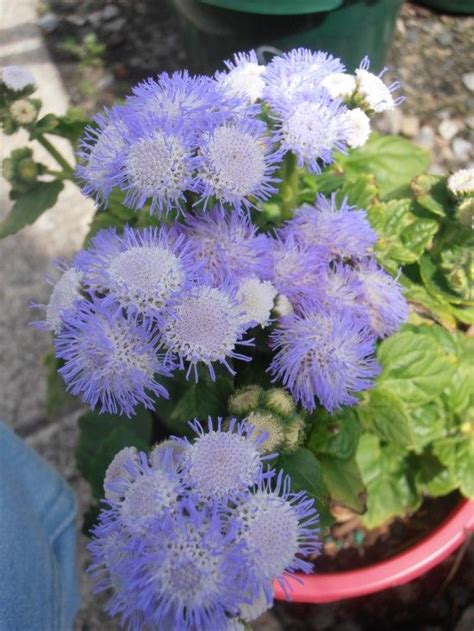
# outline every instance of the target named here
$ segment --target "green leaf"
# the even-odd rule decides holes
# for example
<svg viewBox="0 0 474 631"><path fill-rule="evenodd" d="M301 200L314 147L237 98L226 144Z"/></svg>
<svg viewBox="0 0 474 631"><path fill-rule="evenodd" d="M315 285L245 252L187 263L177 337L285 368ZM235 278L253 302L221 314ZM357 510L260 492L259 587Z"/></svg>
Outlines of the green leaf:
<svg viewBox="0 0 474 631"><path fill-rule="evenodd" d="M430 295L423 286L412 282L404 274L400 274L400 281L404 288L404 294L407 300L422 308L437 321L447 328L451 330L455 329L457 325L453 307L444 300L439 300Z"/></svg>
<svg viewBox="0 0 474 631"><path fill-rule="evenodd" d="M5 220L0 225L0 238L14 234L27 225L33 224L45 211L54 206L60 193L63 188L63 182L55 180L51 182L37 182L34 187L17 198Z"/></svg>
<svg viewBox="0 0 474 631"><path fill-rule="evenodd" d="M433 452L456 479L462 494L471 499L474 499L474 420L466 422L466 432L462 428L459 435L440 440L433 443Z"/></svg>
<svg viewBox="0 0 474 631"><path fill-rule="evenodd" d="M333 415L321 409L312 415L309 420L312 422L312 429L306 446L318 457L324 455L342 459L348 459L353 457L356 451L360 432L360 424L356 412L354 408L347 407Z"/></svg>
<svg viewBox="0 0 474 631"><path fill-rule="evenodd" d="M377 196L377 188L374 176L371 174L365 174L353 179L347 178L338 192L336 201L341 202L346 196L350 204L363 209L369 208L374 202Z"/></svg>
<svg viewBox="0 0 474 631"><path fill-rule="evenodd" d="M277 469L283 469L285 473L289 475L291 479L291 487L293 491L306 491L315 501L320 517L322 528L331 524L333 520L327 508L328 504L328 492L324 483L320 463L310 451L304 448L300 448L293 453L280 455L275 465Z"/></svg>
<svg viewBox="0 0 474 631"><path fill-rule="evenodd" d="M411 406L422 405L436 398L449 384L454 373L455 368L443 350L435 340L423 335L419 335L410 331L400 331L382 342L378 350L378 358L384 369L377 384L390 391Z"/></svg>
<svg viewBox="0 0 474 631"><path fill-rule="evenodd" d="M449 292L447 287L444 282L439 270L429 254L424 254L419 260L419 264L420 274L424 285L429 293L438 300L442 300L449 303L458 304L462 304L466 302L458 295Z"/></svg>
<svg viewBox="0 0 474 631"><path fill-rule="evenodd" d="M424 251L430 247L433 237L436 233L438 231L439 225L437 221L433 219L416 218L410 225L403 229L400 235L400 239L404 247L410 250L417 258L422 255Z"/></svg>
<svg viewBox="0 0 474 631"><path fill-rule="evenodd" d="M452 198L446 187L446 178L438 176L422 174L414 179L411 184L411 188L419 205L426 210L434 214L444 218L448 214L447 209L452 210L453 203Z"/></svg>
<svg viewBox="0 0 474 631"><path fill-rule="evenodd" d="M357 409L358 414L363 424L365 429L374 433L382 440L403 447L412 447L414 442L408 409L401 399L387 388L380 387L376 387L368 393L367 400L360 404Z"/></svg>
<svg viewBox="0 0 474 631"><path fill-rule="evenodd" d="M406 451L390 445L381 447L377 437L371 434L363 434L359 443L356 459L359 466L362 478L367 488L367 512L360 518L368 529L377 527L397 516L401 516L418 508L421 503L421 499L414 484L406 458Z"/></svg>
<svg viewBox="0 0 474 631"><path fill-rule="evenodd" d="M131 419L119 415L101 414L94 412L90 412L82 416L79 421L79 440L76 450L76 456L78 467L91 486L95 498L100 499L103 495L103 482L106 469L117 452L126 446L133 446L141 450L148 450L151 445L152 429L152 416L148 411L139 408L136 415Z"/></svg>
<svg viewBox="0 0 474 631"><path fill-rule="evenodd" d="M422 456L418 457L416 461L413 465L413 469L416 471L415 478L417 487L420 493L434 497L442 496L447 494L457 488L457 481L455 477L439 460L439 459L430 452L426 452Z"/></svg>
<svg viewBox="0 0 474 631"><path fill-rule="evenodd" d="M408 186L412 178L426 170L430 161L430 156L428 152L413 143L398 136L372 134L368 142L363 147L350 151L347 157L338 157L337 161L342 167L345 174L350 177L356 177L361 174L373 174L375 178L382 199L386 198L393 194L399 189Z"/></svg>
<svg viewBox="0 0 474 631"><path fill-rule="evenodd" d="M173 378L162 380L163 384L167 388L170 395L169 400L160 400L157 405L157 412L167 426L178 433L186 433L188 429L187 422L196 418L204 422L210 416L214 418L226 416L228 400L234 389L232 377L225 371L216 371L216 380L212 381L206 368L199 371L199 378L197 383L192 379L186 381L184 372L177 373Z"/></svg>
<svg viewBox="0 0 474 631"><path fill-rule="evenodd" d="M321 467L324 481L329 492L331 503L344 506L361 515L366 509L366 490L355 458L344 460L327 456L320 456Z"/></svg>

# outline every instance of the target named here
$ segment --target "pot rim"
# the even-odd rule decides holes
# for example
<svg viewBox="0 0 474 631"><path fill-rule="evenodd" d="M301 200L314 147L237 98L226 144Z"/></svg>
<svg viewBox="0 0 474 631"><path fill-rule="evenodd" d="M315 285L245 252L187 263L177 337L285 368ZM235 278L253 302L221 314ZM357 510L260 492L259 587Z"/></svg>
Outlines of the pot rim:
<svg viewBox="0 0 474 631"><path fill-rule="evenodd" d="M306 575L299 573L287 577L289 586L290 598L294 602L315 604L326 603L367 595L407 583L427 572L442 561L460 546L466 539L468 532L474 532L474 501L462 500L459 504L436 529L420 541L406 550L386 560L352 571ZM279 600L287 600L284 589L274 580L274 597Z"/></svg>

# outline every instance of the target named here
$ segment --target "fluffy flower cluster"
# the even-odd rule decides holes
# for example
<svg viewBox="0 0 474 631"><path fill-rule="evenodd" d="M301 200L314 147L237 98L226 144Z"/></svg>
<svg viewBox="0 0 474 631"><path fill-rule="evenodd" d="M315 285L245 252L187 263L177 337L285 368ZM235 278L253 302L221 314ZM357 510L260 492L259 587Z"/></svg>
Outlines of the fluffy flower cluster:
<svg viewBox="0 0 474 631"><path fill-rule="evenodd" d="M193 76L186 72L163 73L136 86L124 105L117 106L96 117L94 126L88 128L81 145L78 175L84 183L84 192L106 205L112 188L117 187L123 191L125 204L134 210L148 206L151 213L185 213L190 204L204 209L216 203L239 210L255 207L276 192L277 171L288 151L296 156L298 165L318 173L322 166L332 162L334 152L364 145L370 133L370 115L392 108L396 103L390 94L399 84L386 87L380 77L369 72L366 58L354 76L347 74L341 60L324 53L300 48L274 58L266 67L259 65L255 51L236 54L232 60L226 62L227 72L217 72L215 77Z"/></svg>
<svg viewBox="0 0 474 631"><path fill-rule="evenodd" d="M272 605L272 580L278 580L287 591L291 589L287 576L295 571L311 572L312 564L300 558L319 552L318 518L313 501L304 493L291 493L289 477L270 469L266 461L273 456L261 456L261 448L266 436L255 437L251 424L229 420L224 431L221 418L215 424L209 418L207 432L197 420L190 424L196 435L193 441L174 438L156 446L148 456L128 446L117 454L107 470L104 485L106 507L102 511L90 545L93 561L91 569L98 591L109 589L114 593L108 604L109 613L120 616L122 625L135 630L146 628L180 631L224 631L243 628L240 620L251 621Z"/></svg>
<svg viewBox="0 0 474 631"><path fill-rule="evenodd" d="M268 370L289 389L295 400L308 410L314 410L317 400L329 410L356 402L355 393L370 387L379 369L374 357L376 339L393 333L407 317L407 306L398 283L378 266L371 254L377 237L368 222L364 211L319 195L314 206L304 205L273 235L260 233L247 215L225 213L219 206L207 213L198 213L176 226L137 230L127 227L121 236L112 228L95 234L88 249L80 252L69 268L64 266L45 309L46 319L38 325L55 333L56 356L64 362L60 372L72 393L104 411L132 415L139 404L152 409L158 397L168 397L164 379L181 370L198 381L200 365L215 379L218 365L235 374L237 361L251 361L253 353L253 336L262 328L273 327L268 340L274 355ZM285 316L278 307L284 300L287 305Z"/></svg>

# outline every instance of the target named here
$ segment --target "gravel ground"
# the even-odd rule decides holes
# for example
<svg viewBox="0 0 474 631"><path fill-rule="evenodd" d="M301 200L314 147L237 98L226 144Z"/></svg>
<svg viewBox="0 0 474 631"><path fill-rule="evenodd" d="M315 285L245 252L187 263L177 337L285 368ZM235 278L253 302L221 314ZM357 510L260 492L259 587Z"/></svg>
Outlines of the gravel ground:
<svg viewBox="0 0 474 631"><path fill-rule="evenodd" d="M162 0L82 0L53 0L40 6L40 24L71 100L91 113L126 93L131 85L150 74L163 70L171 71L186 66L186 58L173 15ZM474 30L474 18L438 15L414 5L406 4L397 23L394 46L388 62L393 74L400 77L407 100L399 110L378 120L379 129L393 133L400 133L433 150L432 172L442 172L474 164L474 75L468 61ZM257 631L412 631L472 631L474 627L474 548L465 549L462 559L454 555L421 580L374 597L321 606L310 606L278 604L273 612L263 616L253 625ZM52 423L36 418L34 406L30 409L7 410L7 416L25 418L19 432L65 476L74 488L84 509L90 499L88 487L78 474L73 458L77 435L77 412L72 412ZM76 631L111 631L119 627L102 613L100 599L92 596L88 582L84 580L82 586L82 606L75 627ZM46 248L37 254L33 248L24 252L24 264L36 275L37 258L43 267L53 248ZM73 45L92 33L107 46L102 56ZM85 537L79 534L80 570L86 566ZM28 301L32 288L28 285L20 296L14 291L14 298ZM13 241L8 241L4 261L13 260ZM29 338L25 337L22 346L20 336L16 342L27 353Z"/></svg>

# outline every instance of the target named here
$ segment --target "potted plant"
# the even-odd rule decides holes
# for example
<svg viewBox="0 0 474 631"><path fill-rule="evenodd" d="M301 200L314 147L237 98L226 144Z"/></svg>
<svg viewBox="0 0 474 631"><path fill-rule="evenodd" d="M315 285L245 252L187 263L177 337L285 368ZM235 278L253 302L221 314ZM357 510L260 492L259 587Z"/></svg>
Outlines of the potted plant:
<svg viewBox="0 0 474 631"><path fill-rule="evenodd" d="M286 573L309 572L312 566L299 557L319 552L315 505L321 534L345 511L370 529L417 510L424 496L440 497L458 489L465 497L473 497L472 340L467 333L473 322L469 249L472 217L472 171L465 170L446 178L424 174L430 158L424 150L399 137L370 134L370 117L397 105L396 84L386 87L364 59L355 75L347 74L339 59L299 48L260 67L254 53L237 55L215 78L163 74L136 87L127 102L99 115L91 126L76 112L38 118L40 103L31 98L34 78L16 67L1 70L2 124L8 134L24 127L57 160L59 171L37 163L29 146L14 152L3 166L15 204L0 230L3 237L18 231L55 203L65 180L77 181L99 206L83 249L68 266L63 263L39 327L51 331L55 339L51 387L58 388L62 380L92 408L81 418L77 462L97 498L107 497L91 545L98 588L112 587L111 613L140 627L145 622L185 628L241 628L271 604L271 578L277 578L276 594L314 602L357 594L343 590L348 577L341 576L341 590L321 593L316 576L295 583ZM432 554L442 535L448 533L443 553L461 541L458 526L472 527L472 503L461 505L429 543L365 573L373 576L365 591L398 582L382 574L408 560L412 577L420 570L419 555L427 554L426 569L443 554ZM212 592L192 592L187 577L200 586L199 558L220 559ZM50 140L56 134L80 142L76 174ZM163 533L176 532L183 540L166 539ZM153 567L166 574L151 581ZM172 577L177 590L164 592ZM176 558L184 564L173 574Z"/></svg>

